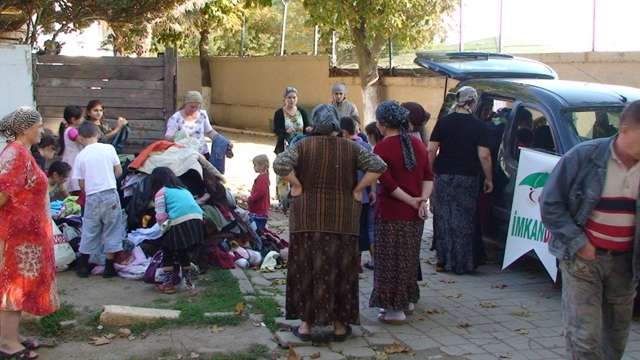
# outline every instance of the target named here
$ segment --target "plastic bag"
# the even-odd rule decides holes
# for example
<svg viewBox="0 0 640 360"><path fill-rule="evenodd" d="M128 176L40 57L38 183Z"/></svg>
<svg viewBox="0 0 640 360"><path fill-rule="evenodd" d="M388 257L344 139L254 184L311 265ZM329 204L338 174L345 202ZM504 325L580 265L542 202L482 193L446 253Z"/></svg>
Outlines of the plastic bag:
<svg viewBox="0 0 640 360"><path fill-rule="evenodd" d="M76 260L76 256L72 248L69 244L66 238L52 219L51 220L51 224L53 232L54 247L55 263L56 268L64 268L64 266L69 264L75 260Z"/></svg>
<svg viewBox="0 0 640 360"><path fill-rule="evenodd" d="M154 256L151 261L149 265L142 278L143 282L148 283L163 283L164 270L162 265L163 259L163 251L159 250ZM176 285L181 282L181 268L179 262L174 262L174 268L172 273L173 277L173 284Z"/></svg>

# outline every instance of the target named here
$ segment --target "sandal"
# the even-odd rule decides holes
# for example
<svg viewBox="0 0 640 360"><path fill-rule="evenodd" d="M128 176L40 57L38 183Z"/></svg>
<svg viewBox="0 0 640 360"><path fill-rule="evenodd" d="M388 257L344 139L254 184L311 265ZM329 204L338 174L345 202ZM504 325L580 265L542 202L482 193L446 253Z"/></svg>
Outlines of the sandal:
<svg viewBox="0 0 640 360"><path fill-rule="evenodd" d="M37 359L40 355L26 348L25 348L12 354L10 354L0 351L0 358L5 359L25 359L30 360ZM30 356L31 354L35 354L34 356Z"/></svg>
<svg viewBox="0 0 640 360"><path fill-rule="evenodd" d="M445 264L443 263L438 262L437 264L436 262L435 271L438 272L442 272L446 271L445 266Z"/></svg>
<svg viewBox="0 0 640 360"><path fill-rule="evenodd" d="M41 345L39 342L33 341L27 338L22 342L21 343L26 349L33 350L37 349L41 347Z"/></svg>
<svg viewBox="0 0 640 360"><path fill-rule="evenodd" d="M352 333L352 329L350 325L346 325L346 331L344 334L338 335L337 336L334 332L333 339L333 341L336 342L342 342L346 340Z"/></svg>
<svg viewBox="0 0 640 360"><path fill-rule="evenodd" d="M167 286L165 286L161 284L154 286L154 290L159 293L169 294L173 294L176 292L174 287L173 285Z"/></svg>
<svg viewBox="0 0 640 360"><path fill-rule="evenodd" d="M387 324L401 325L405 323L405 320L399 320L395 319L393 320L389 319L388 321L385 317L386 317L386 313L384 314L379 314L378 317L377 317L380 322Z"/></svg>
<svg viewBox="0 0 640 360"><path fill-rule="evenodd" d="M303 334L299 332L299 326L297 326L293 328L293 335L294 335L300 339L302 341L311 341L311 334Z"/></svg>

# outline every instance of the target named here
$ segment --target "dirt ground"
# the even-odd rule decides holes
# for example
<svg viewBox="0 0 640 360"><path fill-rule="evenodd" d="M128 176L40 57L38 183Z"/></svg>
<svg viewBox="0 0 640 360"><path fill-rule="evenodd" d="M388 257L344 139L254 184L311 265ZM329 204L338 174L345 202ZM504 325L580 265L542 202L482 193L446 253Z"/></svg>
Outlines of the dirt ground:
<svg viewBox="0 0 640 360"><path fill-rule="evenodd" d="M215 333L208 328L198 327L186 327L152 330L145 339L130 340L115 338L111 344L100 346L89 345L89 337L77 336L77 340L63 342L52 348L43 348L38 350L41 359L153 359L157 358L176 359L176 352L188 359L192 351L198 353L203 357L209 354L243 351L255 344L262 344L274 349L275 345L271 340L271 332L265 327L257 327L249 320L237 326L228 326L222 331ZM104 279L99 276L92 276L88 279L78 279L72 271L58 273L59 294L61 301L71 304L78 313L89 316L102 310L104 305L150 305L155 299L173 296L187 296L186 292L173 295L159 294L153 291L152 285L120 278ZM234 157L226 162L226 175L228 189L239 197L248 195L256 175L253 170L251 159L258 154L267 154L272 161L275 157L273 150L276 138L220 132L234 141ZM269 225L271 229L287 237L287 219L280 212L275 211L270 216ZM271 182L275 185L275 175L271 173ZM275 197L275 188L272 184L271 194ZM28 334L37 338L38 334L33 332Z"/></svg>

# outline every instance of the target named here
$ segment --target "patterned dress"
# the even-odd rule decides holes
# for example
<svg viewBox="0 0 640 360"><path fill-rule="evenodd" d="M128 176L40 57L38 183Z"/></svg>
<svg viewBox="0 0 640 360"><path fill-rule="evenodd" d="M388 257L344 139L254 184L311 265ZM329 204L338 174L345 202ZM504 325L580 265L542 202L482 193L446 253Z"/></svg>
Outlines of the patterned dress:
<svg viewBox="0 0 640 360"><path fill-rule="evenodd" d="M360 203L354 200L352 192L357 183L357 170L383 173L387 165L376 155L351 140L330 136L308 136L277 156L273 166L276 174L283 176L295 171L302 185L302 195L291 198L290 227L290 241L286 296L286 319L299 319L314 324L325 325L332 321L359 324L358 244Z"/></svg>
<svg viewBox="0 0 640 360"><path fill-rule="evenodd" d="M48 179L38 166L28 150L18 143L12 141L0 155L0 192L9 195L9 199L0 210L0 283L0 311L23 311L40 316L47 315L58 309L59 305L55 276L55 263L51 222L49 215Z"/></svg>

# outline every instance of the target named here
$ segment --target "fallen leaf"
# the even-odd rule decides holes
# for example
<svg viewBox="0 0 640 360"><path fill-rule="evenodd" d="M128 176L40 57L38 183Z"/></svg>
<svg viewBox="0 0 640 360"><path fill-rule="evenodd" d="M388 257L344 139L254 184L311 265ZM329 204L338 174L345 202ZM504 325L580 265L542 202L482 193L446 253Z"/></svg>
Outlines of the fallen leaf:
<svg viewBox="0 0 640 360"><path fill-rule="evenodd" d="M490 302L485 302L487 303L480 303L480 305L484 308L493 308L498 307L498 305L494 303Z"/></svg>
<svg viewBox="0 0 640 360"><path fill-rule="evenodd" d="M424 317L419 317L415 320L421 321L427 319Z"/></svg>
<svg viewBox="0 0 640 360"><path fill-rule="evenodd" d="M507 353L508 354L503 354L499 355L499 358L511 359L512 357L511 355Z"/></svg>
<svg viewBox="0 0 640 360"><path fill-rule="evenodd" d="M200 357L199 353L193 352L190 353L190 358L193 359L199 359Z"/></svg>
<svg viewBox="0 0 640 360"><path fill-rule="evenodd" d="M523 277L526 279L531 279L535 278L535 275L533 274L528 274Z"/></svg>
<svg viewBox="0 0 640 360"><path fill-rule="evenodd" d="M449 284L456 283L456 280L449 278L443 278L438 281L444 283Z"/></svg>
<svg viewBox="0 0 640 360"><path fill-rule="evenodd" d="M130 329L125 328L121 328L117 331L119 331L119 337L122 338L128 338L132 334Z"/></svg>
<svg viewBox="0 0 640 360"><path fill-rule="evenodd" d="M132 336L134 335L130 336L127 338L129 341L133 341L136 340L136 336Z"/></svg>
<svg viewBox="0 0 640 360"><path fill-rule="evenodd" d="M428 286L428 283L424 282L426 283L421 283L420 285L421 287L425 287Z"/></svg>
<svg viewBox="0 0 640 360"><path fill-rule="evenodd" d="M505 284L500 284L496 285L492 285L491 288L494 289L492 288L502 289L508 285Z"/></svg>
<svg viewBox="0 0 640 360"><path fill-rule="evenodd" d="M140 335L141 339L145 339L148 335L150 333L147 330L143 331Z"/></svg>
<svg viewBox="0 0 640 360"><path fill-rule="evenodd" d="M527 330L523 328L519 328L521 329L517 329L515 332L522 335L525 335L529 333L528 330Z"/></svg>
<svg viewBox="0 0 640 360"><path fill-rule="evenodd" d="M88 343L96 346L99 346L112 343L111 342L111 339L109 339L104 336L100 337L91 337L92 341L91 341Z"/></svg>
<svg viewBox="0 0 640 360"><path fill-rule="evenodd" d="M458 292L459 293L449 294L445 294L445 297L448 298L458 298L463 294Z"/></svg>
<svg viewBox="0 0 640 360"><path fill-rule="evenodd" d="M277 285L286 285L286 280L284 279L276 279L275 281L274 279L274 284Z"/></svg>
<svg viewBox="0 0 640 360"><path fill-rule="evenodd" d="M423 309L422 311L428 314L441 314L445 313L445 310L441 308L436 308L432 309Z"/></svg>
<svg viewBox="0 0 640 360"><path fill-rule="evenodd" d="M461 323L456 326L459 328L467 328L472 326L468 323Z"/></svg>
<svg viewBox="0 0 640 360"><path fill-rule="evenodd" d="M433 258L426 258L422 260L425 261L423 262L430 264L435 264L438 262Z"/></svg>
<svg viewBox="0 0 640 360"><path fill-rule="evenodd" d="M182 354L178 354L177 356L177 360L182 360L183 359L183 355Z"/></svg>
<svg viewBox="0 0 640 360"><path fill-rule="evenodd" d="M514 312L513 315L519 316L522 317L528 317L531 315L529 311L521 304L521 310L519 311Z"/></svg>
<svg viewBox="0 0 640 360"><path fill-rule="evenodd" d="M244 307L244 303L242 302L237 304L235 313L233 314L238 315L242 315L243 313Z"/></svg>
<svg viewBox="0 0 640 360"><path fill-rule="evenodd" d="M320 352L316 352L316 353L311 354L308 356L312 359L316 359L321 357L321 353Z"/></svg>
<svg viewBox="0 0 640 360"><path fill-rule="evenodd" d="M193 303L194 300L190 298L188 298L184 300L188 303Z"/></svg>
<svg viewBox="0 0 640 360"><path fill-rule="evenodd" d="M199 292L194 290L190 291L189 291L187 295L191 297L196 297L194 296L198 295Z"/></svg>
<svg viewBox="0 0 640 360"><path fill-rule="evenodd" d="M416 355L415 353L407 353L407 355L412 357Z"/></svg>
<svg viewBox="0 0 640 360"><path fill-rule="evenodd" d="M225 329L222 327L217 326L219 325L215 325L211 328L211 332L216 333L223 331Z"/></svg>
<svg viewBox="0 0 640 360"><path fill-rule="evenodd" d="M545 294L547 293L542 292L541 291L539 295L544 298L549 298L549 295Z"/></svg>
<svg viewBox="0 0 640 360"><path fill-rule="evenodd" d="M289 347L289 351L288 353L287 360L302 360L302 359L295 350L291 347Z"/></svg>
<svg viewBox="0 0 640 360"><path fill-rule="evenodd" d="M410 352L411 349L408 347L402 347L396 342L394 342L391 348L384 348L385 353L390 354L406 353Z"/></svg>
<svg viewBox="0 0 640 360"><path fill-rule="evenodd" d="M384 352L376 351L375 360L388 360L389 358L388 354L387 354Z"/></svg>
<svg viewBox="0 0 640 360"><path fill-rule="evenodd" d="M111 333L104 335L105 338L111 340L117 337L116 336L116 335L112 333Z"/></svg>

